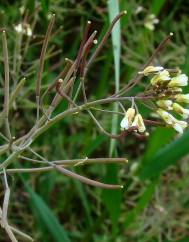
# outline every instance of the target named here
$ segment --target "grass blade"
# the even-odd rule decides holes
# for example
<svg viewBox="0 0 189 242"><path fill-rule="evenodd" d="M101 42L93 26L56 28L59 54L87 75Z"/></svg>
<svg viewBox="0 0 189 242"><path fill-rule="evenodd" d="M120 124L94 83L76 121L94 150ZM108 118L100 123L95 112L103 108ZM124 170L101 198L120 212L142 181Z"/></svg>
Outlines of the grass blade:
<svg viewBox="0 0 189 242"><path fill-rule="evenodd" d="M103 191L102 198L110 215L112 223L113 232L113 236L115 236L117 231L118 219L119 219L121 202L121 192L119 191ZM119 84L120 70L120 57L121 43L120 22L118 21L113 29L112 34L112 38L113 52L114 60L115 82L115 91L118 92L119 90L120 82ZM106 174L105 181L117 182L117 175L118 171L116 165L110 165L110 166L106 168ZM114 0L110 0L108 3L108 8L110 20L111 22L115 16L119 13L119 2ZM112 133L117 133L118 123L118 116L114 114L112 121ZM110 144L109 155L110 157L116 154L115 147L116 149L116 144L115 140L111 140ZM118 111L118 104L114 104L114 111Z"/></svg>
<svg viewBox="0 0 189 242"><path fill-rule="evenodd" d="M182 136L172 142L161 149L152 157L145 161L145 166L142 166L139 172L139 176L142 180L151 178L159 176L168 166L175 164L176 161L180 159L184 156L189 153L188 145L189 137L189 130L187 130Z"/></svg>
<svg viewBox="0 0 189 242"><path fill-rule="evenodd" d="M158 15L163 6L165 2L165 0L153 0L151 6L151 10L153 14Z"/></svg>
<svg viewBox="0 0 189 242"><path fill-rule="evenodd" d="M71 241L68 237L68 235L50 209L40 196L33 191L29 186L24 179L22 179L24 183L26 189L30 196L30 200L32 205L37 212L37 213L40 223L43 223L48 230L50 234L54 240L52 241L59 242L63 242L61 241L67 242L71 242Z"/></svg>

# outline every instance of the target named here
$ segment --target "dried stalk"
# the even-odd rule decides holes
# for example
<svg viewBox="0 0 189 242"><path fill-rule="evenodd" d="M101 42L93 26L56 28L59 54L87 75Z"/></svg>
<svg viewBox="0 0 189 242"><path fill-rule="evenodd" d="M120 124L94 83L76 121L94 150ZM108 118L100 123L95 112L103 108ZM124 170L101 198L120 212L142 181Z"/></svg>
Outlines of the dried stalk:
<svg viewBox="0 0 189 242"><path fill-rule="evenodd" d="M87 66L87 68L91 65L101 50L105 44L107 40L111 33L114 26L119 19L126 14L128 13L125 11L122 12L120 12L113 20L111 24L106 33L100 42L98 46L89 60Z"/></svg>
<svg viewBox="0 0 189 242"><path fill-rule="evenodd" d="M47 47L49 40L49 39L52 29L55 19L55 14L53 14L50 20L47 30L44 40L42 48L40 57L39 66L37 74L36 85L36 95L37 111L37 121L39 120L39 116L40 100L40 94L41 84L43 69L44 65L45 55Z"/></svg>
<svg viewBox="0 0 189 242"><path fill-rule="evenodd" d="M85 177L77 174L64 168L60 166L55 164L48 161L40 155L34 151L30 148L28 149L34 154L40 158L45 162L47 163L53 168L66 176L71 177L75 179L80 181L81 182L89 185L106 189L119 189L124 188L122 187L124 186L120 185L107 184L96 181Z"/></svg>
<svg viewBox="0 0 189 242"><path fill-rule="evenodd" d="M3 29L2 36L3 52L4 64L5 76L4 93L4 110L3 110L5 122L5 126L6 134L9 140L11 140L11 136L9 120L9 70L8 51L7 46L6 33Z"/></svg>

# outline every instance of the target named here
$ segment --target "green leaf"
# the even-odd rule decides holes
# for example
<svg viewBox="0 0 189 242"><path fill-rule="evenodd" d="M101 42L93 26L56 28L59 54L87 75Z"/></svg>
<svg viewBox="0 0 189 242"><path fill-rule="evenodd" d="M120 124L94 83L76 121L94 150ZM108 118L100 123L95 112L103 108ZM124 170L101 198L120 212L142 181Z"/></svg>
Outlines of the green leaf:
<svg viewBox="0 0 189 242"><path fill-rule="evenodd" d="M102 197L104 203L109 214L111 219L113 232L113 236L115 237L118 230L118 220L120 215L121 199L121 191L103 190ZM115 91L118 92L120 83L119 79L120 75L120 57L121 43L120 22L117 22L114 27L112 33L112 40L113 50L114 62L115 84ZM111 165L106 168L106 173L105 182L113 183L117 183L117 179L118 169L116 165ZM110 20L111 22L115 16L119 13L119 2L114 0L110 0L108 3L108 8ZM113 133L117 133L118 123L118 117L117 115L113 115L111 132ZM116 154L116 144L115 140L111 140L110 142L109 153L110 157ZM118 104L114 104L114 111L118 111Z"/></svg>
<svg viewBox="0 0 189 242"><path fill-rule="evenodd" d="M48 12L49 6L49 0L40 0L43 12L46 13Z"/></svg>
<svg viewBox="0 0 189 242"><path fill-rule="evenodd" d="M156 15L158 15L163 6L165 2L165 0L153 0L151 6L151 12Z"/></svg>
<svg viewBox="0 0 189 242"><path fill-rule="evenodd" d="M67 242L71 242L71 240L69 239L67 234L63 227L59 222L50 209L40 196L33 191L29 186L24 179L22 179L24 183L26 189L30 196L30 201L35 210L36 212L37 210L36 216L38 216L39 221L47 228L50 234L54 240L52 241L59 242L63 242L61 241Z"/></svg>
<svg viewBox="0 0 189 242"><path fill-rule="evenodd" d="M162 127L157 127L150 135L148 141L147 147L143 157L142 164L142 166L146 164L144 163L149 160L158 150L164 146L170 141L174 134L174 131L175 130ZM162 137L162 133L163 135L163 140Z"/></svg>
<svg viewBox="0 0 189 242"><path fill-rule="evenodd" d="M121 38L120 21L118 21L115 25L112 31L112 41L113 49L114 63L115 83L115 91L118 92L120 87L120 79L119 81L120 75L120 63L121 43ZM115 16L119 14L119 5L118 1L112 0L110 0L108 3L108 12L109 10L110 23L114 18ZM117 132L118 120L118 115L113 115L112 124L112 133L116 133ZM110 156L112 156L116 145L116 141L115 140L111 140L110 145ZM116 102L114 105L114 111L118 111L118 105Z"/></svg>
<svg viewBox="0 0 189 242"><path fill-rule="evenodd" d="M153 157L149 157L149 159L145 162L145 166L142 166L139 172L139 176L141 180L147 179L158 176L169 166L175 164L175 162L182 158L184 156L189 153L188 145L189 139L189 130L187 130L183 135L166 146L158 151Z"/></svg>

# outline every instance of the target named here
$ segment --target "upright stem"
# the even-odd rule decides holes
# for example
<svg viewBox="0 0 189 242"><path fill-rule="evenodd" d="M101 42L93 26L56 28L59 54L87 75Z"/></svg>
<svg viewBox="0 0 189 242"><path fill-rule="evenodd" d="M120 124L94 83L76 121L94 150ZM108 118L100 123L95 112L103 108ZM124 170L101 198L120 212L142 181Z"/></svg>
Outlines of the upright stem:
<svg viewBox="0 0 189 242"><path fill-rule="evenodd" d="M4 93L4 106L5 124L5 129L7 137L11 140L11 135L9 121L9 67L8 52L6 36L6 33L3 29L2 37L3 49L4 67L5 76Z"/></svg>
<svg viewBox="0 0 189 242"><path fill-rule="evenodd" d="M49 40L50 35L51 33L55 18L55 15L53 14L49 23L46 34L44 40L41 52L39 66L37 74L36 85L36 95L37 111L37 121L38 123L39 116L40 100L40 96L41 82L43 70L44 66L45 56L46 51Z"/></svg>

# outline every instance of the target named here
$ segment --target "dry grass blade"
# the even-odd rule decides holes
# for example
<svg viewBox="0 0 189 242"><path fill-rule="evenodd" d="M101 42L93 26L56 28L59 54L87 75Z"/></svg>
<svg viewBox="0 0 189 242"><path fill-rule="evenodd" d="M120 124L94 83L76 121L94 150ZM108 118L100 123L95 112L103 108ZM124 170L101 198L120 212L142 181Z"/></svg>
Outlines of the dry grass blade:
<svg viewBox="0 0 189 242"><path fill-rule="evenodd" d="M9 120L9 70L8 51L7 44L6 33L3 29L2 36L3 51L4 65L5 74L4 95L4 108L3 113L4 111L5 126L6 134L9 139L10 140L11 140L11 136Z"/></svg>

